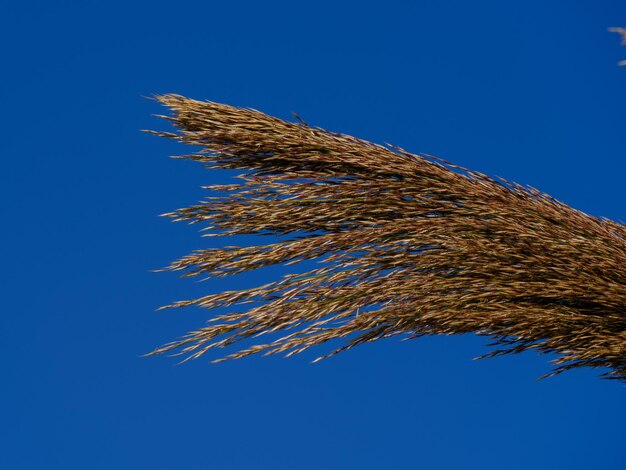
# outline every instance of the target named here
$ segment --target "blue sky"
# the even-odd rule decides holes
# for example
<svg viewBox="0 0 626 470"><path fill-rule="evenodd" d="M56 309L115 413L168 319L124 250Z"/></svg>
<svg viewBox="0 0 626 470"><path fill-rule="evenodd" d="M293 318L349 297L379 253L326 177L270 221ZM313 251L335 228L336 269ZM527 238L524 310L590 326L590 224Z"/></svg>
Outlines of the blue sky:
<svg viewBox="0 0 626 470"><path fill-rule="evenodd" d="M308 364L318 351L290 359L257 357L213 366L205 359L180 365L173 358L140 358L150 349L205 323L204 311L154 312L158 306L207 291L233 288L233 278L203 284L149 271L204 245L195 227L172 223L156 215L193 203L203 195L199 186L223 181L227 176L202 170L198 165L165 158L184 149L138 131L164 125L149 115L163 111L142 96L169 92L258 109L289 120L294 110L310 124L435 155L476 170L531 185L593 215L626 220L624 180L626 169L626 68L615 65L626 53L606 27L626 25L626 3L577 1L253 2L95 2L5 2L0 9L2 129L0 187L4 220L0 247L4 268L1 315L0 468L7 469L368 469L407 468L442 469L622 469L626 465L624 385L597 378L597 371L577 370L549 380L534 381L549 370L548 357L532 354L481 361L470 360L486 351L486 340L472 336L431 338L408 342L389 340L361 347L322 363Z"/></svg>

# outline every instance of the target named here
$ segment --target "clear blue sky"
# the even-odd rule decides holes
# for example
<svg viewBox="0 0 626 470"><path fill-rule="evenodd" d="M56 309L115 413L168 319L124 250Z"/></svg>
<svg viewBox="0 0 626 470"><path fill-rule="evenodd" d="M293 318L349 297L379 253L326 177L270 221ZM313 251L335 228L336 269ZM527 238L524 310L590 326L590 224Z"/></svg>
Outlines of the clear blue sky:
<svg viewBox="0 0 626 470"><path fill-rule="evenodd" d="M623 0L585 1L245 2L5 1L0 9L2 157L2 272L0 423L2 469L274 469L625 469L626 389L620 383L597 379L597 371L581 370L539 382L534 380L549 370L548 357L533 354L472 362L471 358L486 353L485 340L474 336L433 338L409 342L389 340L361 347L322 363L308 364L318 351L290 359L257 357L213 366L204 360L179 365L168 357L140 358L150 349L205 323L204 311L153 312L160 305L208 291L235 287L231 278L205 285L150 271L205 244L194 227L172 223L156 215L197 201L203 194L200 185L223 181L226 176L166 157L184 149L138 131L164 125L149 114L163 111L141 96L169 92L259 109L289 120L293 110L311 124L436 155L482 172L535 186L590 214L626 220L626 68L615 65L626 53L606 27L626 25L626 4Z"/></svg>

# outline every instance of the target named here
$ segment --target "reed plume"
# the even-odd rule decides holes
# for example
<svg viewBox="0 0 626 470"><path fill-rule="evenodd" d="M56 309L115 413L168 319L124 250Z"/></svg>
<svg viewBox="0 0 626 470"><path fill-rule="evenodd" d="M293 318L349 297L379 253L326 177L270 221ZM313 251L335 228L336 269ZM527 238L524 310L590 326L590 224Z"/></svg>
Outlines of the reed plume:
<svg viewBox="0 0 626 470"><path fill-rule="evenodd" d="M169 352L196 359L212 348L221 348L267 333L276 333L278 339L241 348L220 359L239 358L256 353L291 355L332 340L342 339L342 345L322 358L366 342L397 335L415 338L425 335L474 333L491 337L494 348L486 357L533 350L556 354L552 375L576 367L609 368L602 376L626 380L626 226L607 219L593 217L574 209L537 190L468 170L429 155L416 155L396 147L380 145L307 125L304 121L289 122L255 111L170 94L155 97L172 112L167 118L177 132L149 132L202 149L180 157L200 162L209 168L245 170L238 183L207 186L212 195L200 203L165 214L176 221L207 224L204 228L211 236L273 235L273 242L256 246L229 246L199 250L166 267L187 276L217 277L237 274L267 266L317 260L316 268L297 274L291 274L255 288L228 291L173 303L165 308L196 306L208 309L227 307L226 313L215 316L206 326L150 353Z"/></svg>
<svg viewBox="0 0 626 470"><path fill-rule="evenodd" d="M611 27L607 29L610 32L614 32L620 34L622 38L621 45L626 45L626 28L620 27ZM626 66L626 60L623 60L617 63L621 66Z"/></svg>

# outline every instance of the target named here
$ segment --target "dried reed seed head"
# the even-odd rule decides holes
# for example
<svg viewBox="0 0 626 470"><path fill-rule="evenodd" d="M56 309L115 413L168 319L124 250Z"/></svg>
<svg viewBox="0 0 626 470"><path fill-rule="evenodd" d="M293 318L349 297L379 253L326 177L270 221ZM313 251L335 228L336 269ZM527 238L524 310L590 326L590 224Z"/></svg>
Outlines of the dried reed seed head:
<svg viewBox="0 0 626 470"><path fill-rule="evenodd" d="M586 215L537 190L483 175L427 155L418 155L298 123L287 122L254 110L192 100L175 94L155 97L172 111L168 119L178 132L150 132L201 148L199 152L180 157L201 162L210 168L242 169L241 183L205 187L213 194L201 203L166 214L174 220L205 224L208 236L247 234L279 236L278 242L244 247L229 246L197 251L171 264L168 269L183 272L183 276L225 276L269 266L317 259L322 266L254 288L213 294L164 307L200 306L208 309L235 307L237 311L215 316L207 326L152 352L181 354L194 359L217 347L224 347L267 333L284 332L277 340L236 351L225 358L238 358L261 352L294 354L331 340L343 339L346 344L330 354L370 341L401 334L412 337L473 332L491 337L499 348L486 356L520 352L531 349L558 354L554 374L575 367L608 367L605 377L626 379L626 226L615 222Z"/></svg>
<svg viewBox="0 0 626 470"><path fill-rule="evenodd" d="M626 45L626 28L620 27L612 27L608 28L608 31L617 33L621 35L622 37L621 45ZM626 66L626 60L623 60L617 63L621 66Z"/></svg>

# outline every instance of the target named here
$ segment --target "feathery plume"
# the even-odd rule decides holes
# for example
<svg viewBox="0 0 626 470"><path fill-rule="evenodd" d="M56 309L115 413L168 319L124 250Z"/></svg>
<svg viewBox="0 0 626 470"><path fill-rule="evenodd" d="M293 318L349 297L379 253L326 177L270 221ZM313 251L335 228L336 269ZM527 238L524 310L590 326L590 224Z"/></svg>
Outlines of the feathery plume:
<svg viewBox="0 0 626 470"><path fill-rule="evenodd" d="M620 27L611 27L607 29L610 32L614 32L620 34L622 37L621 45L626 45L626 28ZM617 63L621 66L626 66L626 60L623 60Z"/></svg>
<svg viewBox="0 0 626 470"><path fill-rule="evenodd" d="M199 152L179 157L201 162L208 168L245 170L240 183L208 186L208 190L217 194L198 204L166 214L174 220L206 224L210 235L279 235L277 242L252 246L213 248L197 251L171 264L168 269L190 276L229 276L268 266L318 259L319 267L300 274L291 274L255 288L222 292L175 303L164 308L196 306L212 309L229 306L235 310L213 317L207 326L150 353L171 352L195 359L215 347L221 348L267 333L280 332L277 340L240 349L217 361L258 353L291 355L332 340L342 339L345 343L323 358L365 342L398 335L414 338L424 335L473 333L489 336L497 348L486 356L535 350L558 354L552 375L576 367L609 368L602 376L626 380L626 225L584 214L535 189L462 168L432 156L412 154L398 147L384 146L307 125L304 121L288 122L256 111L169 94L155 97L173 113L163 117L173 124L177 132L148 132L202 148Z"/></svg>

